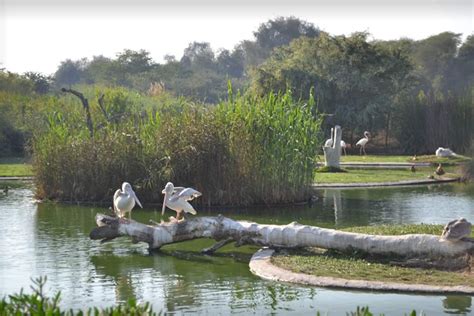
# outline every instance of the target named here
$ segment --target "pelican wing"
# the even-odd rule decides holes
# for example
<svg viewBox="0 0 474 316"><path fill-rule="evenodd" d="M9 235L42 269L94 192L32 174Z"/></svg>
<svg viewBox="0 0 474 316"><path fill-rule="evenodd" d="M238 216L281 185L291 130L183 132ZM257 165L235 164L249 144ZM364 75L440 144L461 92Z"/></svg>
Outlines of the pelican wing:
<svg viewBox="0 0 474 316"><path fill-rule="evenodd" d="M176 201L180 199L187 201L190 201L202 195L202 193L192 188L185 188L178 193L173 195L170 199L170 201Z"/></svg>
<svg viewBox="0 0 474 316"><path fill-rule="evenodd" d="M174 195L178 195L179 194L184 190L187 188L181 187L174 187L173 190L172 194Z"/></svg>
<svg viewBox="0 0 474 316"><path fill-rule="evenodd" d="M120 215L120 211L118 210L116 205L116 201L118 197L121 193L121 190L119 189L114 193L113 200L113 204L114 212L118 215Z"/></svg>

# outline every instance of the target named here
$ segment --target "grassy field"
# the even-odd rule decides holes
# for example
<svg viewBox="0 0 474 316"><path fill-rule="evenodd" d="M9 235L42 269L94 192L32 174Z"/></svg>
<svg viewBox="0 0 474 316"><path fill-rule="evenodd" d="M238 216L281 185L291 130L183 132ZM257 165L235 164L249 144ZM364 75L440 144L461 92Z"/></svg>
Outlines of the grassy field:
<svg viewBox="0 0 474 316"><path fill-rule="evenodd" d="M272 257L272 263L280 267L296 272L309 274L319 276L325 276L349 279L392 282L414 284L449 285L449 286L458 285L474 286L474 275L470 273L452 272L442 271L431 269L419 269L399 267L388 264L388 258L383 261L377 260L359 255L352 255L344 254L335 251L312 248L304 250L292 250L286 254L282 253ZM396 235L412 233L417 233L440 234L442 230L442 225L409 225L407 226L393 226L363 227L351 228L350 231L374 234L389 235Z"/></svg>
<svg viewBox="0 0 474 316"><path fill-rule="evenodd" d="M11 177L18 176L16 177L27 176L33 176L33 172L32 167L24 158L0 158L0 177L7 177L5 176Z"/></svg>
<svg viewBox="0 0 474 316"><path fill-rule="evenodd" d="M408 166L407 168L395 169L367 168L362 169L348 168L344 169L348 172L341 173L319 172L315 172L315 183L372 183L391 182L411 180L426 180L429 176L434 174L435 168L433 167L417 167L416 172L412 172ZM447 172L443 177L451 177L455 178L459 177L456 167L447 167L443 169Z"/></svg>
<svg viewBox="0 0 474 316"><path fill-rule="evenodd" d="M353 155L344 156L344 154L341 158L341 162L346 163L356 162L375 163L400 163L427 162L435 164L441 163L444 165L454 165L460 163L465 162L470 160L470 158L463 156L459 156L448 158L441 158L434 155L427 155L417 156L415 161L412 156L403 156L367 155L368 156ZM320 161L324 162L324 156L318 156Z"/></svg>

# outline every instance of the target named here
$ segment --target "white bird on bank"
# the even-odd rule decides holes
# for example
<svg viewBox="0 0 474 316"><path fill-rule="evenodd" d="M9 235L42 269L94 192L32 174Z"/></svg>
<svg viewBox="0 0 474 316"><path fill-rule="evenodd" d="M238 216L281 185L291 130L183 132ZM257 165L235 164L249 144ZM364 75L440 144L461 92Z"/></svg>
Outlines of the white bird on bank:
<svg viewBox="0 0 474 316"><path fill-rule="evenodd" d="M368 131L365 131L364 134L364 138L360 139L356 144L356 146L361 146L360 150L360 154L361 156L363 151L365 156L366 154L365 147L369 140L370 134Z"/></svg>
<svg viewBox="0 0 474 316"><path fill-rule="evenodd" d="M435 151L436 156L441 157L447 157L456 156L456 152L455 154L450 148L446 148L440 147Z"/></svg>
<svg viewBox="0 0 474 316"><path fill-rule="evenodd" d="M175 187L172 182L168 182L162 192L164 194L164 198L162 210L162 215L164 214L166 206L173 210L177 212L176 220L180 221L183 212L190 213L196 216L197 212L188 201L190 201L202 195L203 194L193 188Z"/></svg>
<svg viewBox="0 0 474 316"><path fill-rule="evenodd" d="M346 149L347 145L346 145L345 141L342 140L340 141L341 149L344 153L346 156ZM331 139L327 139L324 145L324 147L332 147L333 143L333 140Z"/></svg>
<svg viewBox="0 0 474 316"><path fill-rule="evenodd" d="M114 194L113 201L114 210L118 217L121 218L125 217L126 213L129 213L129 217L131 220L131 212L134 207L136 202L143 209L142 204L141 204L131 186L128 182L123 182L121 191L119 188Z"/></svg>

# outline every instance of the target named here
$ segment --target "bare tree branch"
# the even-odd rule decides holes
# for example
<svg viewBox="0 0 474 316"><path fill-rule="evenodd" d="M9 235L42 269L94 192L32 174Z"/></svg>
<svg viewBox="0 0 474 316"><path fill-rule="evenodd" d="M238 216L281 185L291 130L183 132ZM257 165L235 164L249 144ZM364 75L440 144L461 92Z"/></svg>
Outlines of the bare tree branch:
<svg viewBox="0 0 474 316"><path fill-rule="evenodd" d="M90 133L90 136L93 137L94 132L93 128L93 124L90 112L90 109L88 101L81 92L71 89L62 88L61 91L66 93L70 93L74 95L80 99L84 108L86 112L86 123Z"/></svg>

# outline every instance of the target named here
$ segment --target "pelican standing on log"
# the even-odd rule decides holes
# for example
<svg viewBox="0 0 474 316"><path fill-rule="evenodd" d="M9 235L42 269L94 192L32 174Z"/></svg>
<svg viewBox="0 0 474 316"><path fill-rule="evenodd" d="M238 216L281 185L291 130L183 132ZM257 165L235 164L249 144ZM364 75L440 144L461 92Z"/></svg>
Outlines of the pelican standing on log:
<svg viewBox="0 0 474 316"><path fill-rule="evenodd" d="M166 206L178 213L175 219L179 221L184 214L181 212L190 213L196 216L197 212L188 201L190 201L202 195L203 194L193 188L175 187L172 182L168 182L162 192L164 194L164 198L162 210L162 215L164 215L165 210ZM170 219L174 219L171 216Z"/></svg>
<svg viewBox="0 0 474 316"><path fill-rule="evenodd" d="M364 134L364 138L360 139L356 144L356 146L361 146L360 150L360 154L361 156L363 151L365 156L366 154L365 147L369 140L370 134L368 131L365 131Z"/></svg>
<svg viewBox="0 0 474 316"><path fill-rule="evenodd" d="M118 217L121 218L125 217L126 213L129 213L129 217L131 220L131 212L134 207L136 202L142 209L142 205L133 190L131 185L127 182L123 182L121 191L119 188L115 193L113 199L114 210Z"/></svg>

